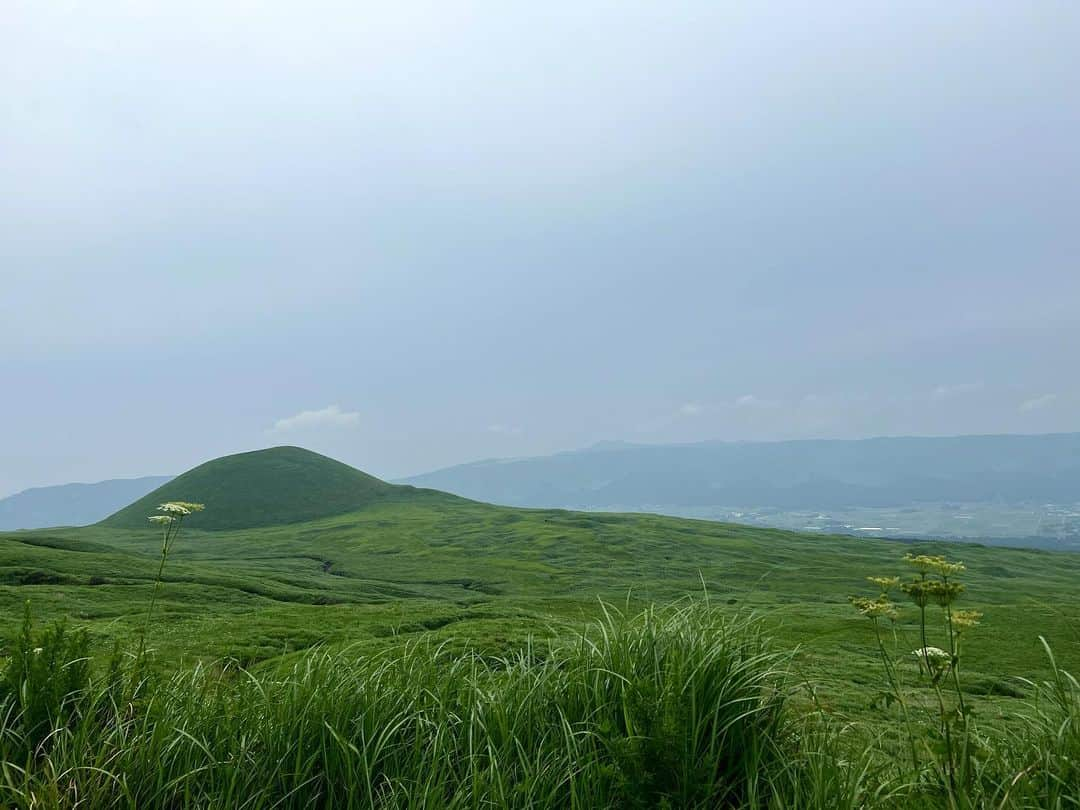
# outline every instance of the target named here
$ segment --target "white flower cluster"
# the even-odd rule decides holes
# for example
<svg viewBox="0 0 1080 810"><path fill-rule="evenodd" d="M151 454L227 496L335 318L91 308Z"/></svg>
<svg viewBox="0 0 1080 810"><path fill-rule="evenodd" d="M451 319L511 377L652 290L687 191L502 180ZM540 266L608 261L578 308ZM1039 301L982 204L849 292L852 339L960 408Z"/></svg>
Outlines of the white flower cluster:
<svg viewBox="0 0 1080 810"><path fill-rule="evenodd" d="M160 524L169 524L175 521L181 520L185 517L193 513L202 511L205 508L203 504L179 501L173 501L164 503L159 505L158 510L164 514L152 516L148 519L152 522Z"/></svg>
<svg viewBox="0 0 1080 810"><path fill-rule="evenodd" d="M944 666L951 662L951 655L946 651L934 646L929 646L913 651L913 655L921 659L929 666Z"/></svg>

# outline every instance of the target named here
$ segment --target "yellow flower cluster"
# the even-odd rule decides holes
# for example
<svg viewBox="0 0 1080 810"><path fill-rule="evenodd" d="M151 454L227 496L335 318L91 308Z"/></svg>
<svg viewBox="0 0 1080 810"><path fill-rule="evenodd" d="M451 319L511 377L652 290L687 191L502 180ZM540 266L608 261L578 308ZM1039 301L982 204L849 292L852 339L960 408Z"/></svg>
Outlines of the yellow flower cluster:
<svg viewBox="0 0 1080 810"><path fill-rule="evenodd" d="M872 576L867 578L868 581L878 586L883 594L887 594L894 588L900 587L900 577L894 577Z"/></svg>
<svg viewBox="0 0 1080 810"><path fill-rule="evenodd" d="M851 597L850 600L853 606L858 610L860 614L873 619L882 618L888 618L894 620L898 617L898 612L895 605L891 602L883 594L876 599L872 600L865 597Z"/></svg>
<svg viewBox="0 0 1080 810"><path fill-rule="evenodd" d="M952 615L952 624L958 634L968 629L978 626L983 615L981 612L970 610L955 611Z"/></svg>
<svg viewBox="0 0 1080 810"><path fill-rule="evenodd" d="M965 571L965 565L961 562L951 562L942 556L920 555L913 555L909 553L905 555L904 560L915 568L921 574L933 573L946 578Z"/></svg>
<svg viewBox="0 0 1080 810"><path fill-rule="evenodd" d="M944 607L955 601L963 591L965 586L960 583L936 580L917 579L901 585L901 589L918 607L923 608L932 600Z"/></svg>

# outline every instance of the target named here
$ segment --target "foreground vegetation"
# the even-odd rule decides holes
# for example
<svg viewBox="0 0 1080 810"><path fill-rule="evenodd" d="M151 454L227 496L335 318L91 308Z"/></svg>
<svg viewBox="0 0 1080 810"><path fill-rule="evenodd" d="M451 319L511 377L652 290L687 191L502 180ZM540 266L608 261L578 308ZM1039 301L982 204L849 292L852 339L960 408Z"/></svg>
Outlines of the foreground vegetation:
<svg viewBox="0 0 1080 810"><path fill-rule="evenodd" d="M1080 685L1061 670L1046 684L1029 684L1030 695L1005 729L971 723L970 775L954 783L935 744L937 724L911 693L907 731L919 736L914 759L893 755L903 714L894 705L889 723L867 728L841 723L827 711L798 709L790 655L778 651L762 634L759 621L731 617L702 600L627 617L612 609L576 640L545 648L527 646L509 659L456 652L429 639L389 645L374 653L313 650L257 674L227 664L164 672L120 655L100 671L86 664L84 640L54 628L37 634L27 626L4 673L0 722L0 804L21 808L281 807L574 808L736 807L865 808L947 807L1072 808L1080 806Z"/></svg>

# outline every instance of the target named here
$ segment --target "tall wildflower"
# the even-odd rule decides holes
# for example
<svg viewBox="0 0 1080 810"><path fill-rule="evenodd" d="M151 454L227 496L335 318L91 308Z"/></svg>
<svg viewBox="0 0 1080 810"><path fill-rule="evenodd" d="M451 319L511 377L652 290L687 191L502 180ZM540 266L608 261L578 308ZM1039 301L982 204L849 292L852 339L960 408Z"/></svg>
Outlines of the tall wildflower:
<svg viewBox="0 0 1080 810"><path fill-rule="evenodd" d="M203 504L181 501L169 501L158 506L157 511L162 513L148 517L149 521L161 527L163 534L159 566L155 579L154 587L140 638L138 658L141 660L145 651L145 642L161 584L164 568L170 551L178 536L185 517L201 511L205 508Z"/></svg>
<svg viewBox="0 0 1080 810"><path fill-rule="evenodd" d="M905 719L913 765L917 762L914 740L908 718L908 710L899 681L899 677L885 647L881 630L881 619L888 619L892 625L895 642L895 624L899 617L899 610L889 597L890 592L900 585L899 577L871 576L866 579L879 588L879 595L873 599L857 596L848 598L852 605L859 613L872 621L879 652L890 691L885 694L886 704L895 700L900 706Z"/></svg>
<svg viewBox="0 0 1080 810"><path fill-rule="evenodd" d="M898 589L918 610L919 648L911 652L937 699L939 730L944 743L943 753L933 755L952 796L959 796L959 788L971 778L969 717L960 678L961 638L978 625L983 614L969 610L954 610L953 606L964 592L965 586L955 578L966 570L962 562L949 560L945 556L908 553L903 559L914 571L914 575L901 583L900 578L876 576L866 578L880 590L877 598L853 597L851 602L861 614L873 620L885 670L894 693L893 697L904 709L914 766L919 767L914 734L900 687L897 668L886 653L880 637L879 620L883 618L896 619L898 610L890 599L890 593ZM934 605L944 610L947 650L929 643L927 612ZM945 690L951 691L955 709L947 708Z"/></svg>

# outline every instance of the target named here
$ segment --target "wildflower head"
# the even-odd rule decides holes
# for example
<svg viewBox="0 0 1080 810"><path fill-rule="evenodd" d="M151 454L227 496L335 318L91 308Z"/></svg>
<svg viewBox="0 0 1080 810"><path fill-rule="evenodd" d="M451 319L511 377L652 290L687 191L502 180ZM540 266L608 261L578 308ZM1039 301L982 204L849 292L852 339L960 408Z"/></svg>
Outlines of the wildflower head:
<svg viewBox="0 0 1080 810"><path fill-rule="evenodd" d="M168 524L172 522L174 518L170 515L155 515L148 518L149 521L158 524Z"/></svg>
<svg viewBox="0 0 1080 810"><path fill-rule="evenodd" d="M933 568L935 558L927 555L914 555L908 552L904 557L904 561L916 569L919 573L924 574L930 573Z"/></svg>
<svg viewBox="0 0 1080 810"><path fill-rule="evenodd" d="M928 646L912 651L919 661L920 667L924 667L932 682L936 684L948 674L953 664L953 659L950 653L937 647Z"/></svg>
<svg viewBox="0 0 1080 810"><path fill-rule="evenodd" d="M931 587L933 583L920 579L916 579L902 585L901 589L909 598L914 603L921 608L925 608L928 603L931 596Z"/></svg>
<svg viewBox="0 0 1080 810"><path fill-rule="evenodd" d="M32 651L34 655L39 655L43 653L43 647L35 647Z"/></svg>
<svg viewBox="0 0 1080 810"><path fill-rule="evenodd" d="M943 557L936 560L934 571L943 578L947 578L963 572L966 566L960 561L953 562L949 561Z"/></svg>
<svg viewBox="0 0 1080 810"><path fill-rule="evenodd" d="M946 651L934 646L928 646L913 651L913 653L926 668L931 675L936 677L947 671L952 664L952 656Z"/></svg>
<svg viewBox="0 0 1080 810"><path fill-rule="evenodd" d="M860 614L875 620L879 618L888 618L894 620L898 617L898 612L895 605L891 602L883 594L874 600L863 597L851 597L850 600L852 604Z"/></svg>
<svg viewBox="0 0 1080 810"><path fill-rule="evenodd" d="M161 504L157 510L169 516L182 517L201 511L205 508L203 504L179 501L174 501Z"/></svg>
<svg viewBox="0 0 1080 810"><path fill-rule="evenodd" d="M887 594L894 588L899 587L900 583L899 577L867 577L868 581L878 586L882 594Z"/></svg>
<svg viewBox="0 0 1080 810"><path fill-rule="evenodd" d="M954 628L957 633L962 633L967 630L978 626L983 614L977 611L971 610L956 611L952 615L952 623Z"/></svg>
<svg viewBox="0 0 1080 810"><path fill-rule="evenodd" d="M959 583L942 580L927 583L929 594L943 607L952 604L960 595L963 591L965 586Z"/></svg>
<svg viewBox="0 0 1080 810"><path fill-rule="evenodd" d="M909 553L905 555L904 560L911 565L922 575L933 573L945 578L956 575L966 569L962 562L950 562L944 556L920 555L914 555Z"/></svg>

